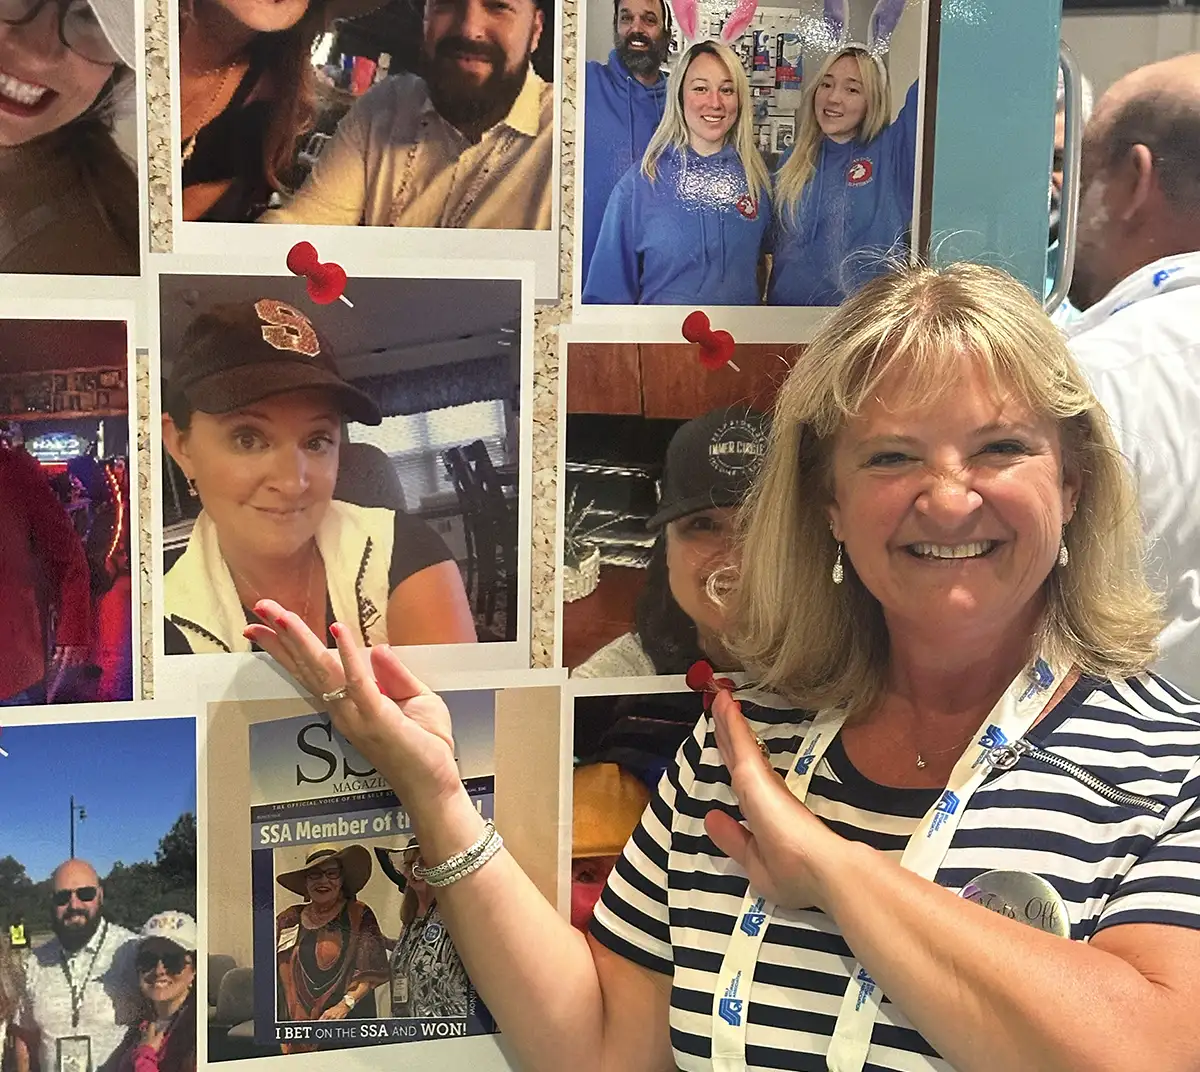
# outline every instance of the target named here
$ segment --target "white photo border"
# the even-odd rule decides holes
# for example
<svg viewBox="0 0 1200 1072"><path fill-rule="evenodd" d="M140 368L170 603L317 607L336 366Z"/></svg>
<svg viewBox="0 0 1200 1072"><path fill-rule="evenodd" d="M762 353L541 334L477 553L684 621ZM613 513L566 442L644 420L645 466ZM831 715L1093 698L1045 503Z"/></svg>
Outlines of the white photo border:
<svg viewBox="0 0 1200 1072"><path fill-rule="evenodd" d="M526 262L402 261L354 256L342 262L353 282L354 278L515 280L521 283L521 347L516 640L472 644L423 645L401 649L405 662L420 676L468 671L527 670L530 662L533 457L533 266ZM149 433L153 458L151 488L153 623L153 650L156 696L174 696L175 681L187 687L187 680L214 661L237 666L238 698L263 698L294 695L296 687L266 653L165 655L163 628L163 480L160 317L160 277L181 275L256 276L281 277L288 273L278 260L244 257L233 260L172 254L152 256L145 273L150 382Z"/></svg>
<svg viewBox="0 0 1200 1072"><path fill-rule="evenodd" d="M227 255L228 249L241 249L248 257L273 257L282 262L291 246L302 240L312 242L324 261L359 263L363 258L460 259L465 266L484 261L516 260L534 263L534 299L540 304L552 304L560 300L560 231L562 204L562 152L563 0L553 0L555 15L554 90L554 154L552 166L552 200L550 228L546 231L469 228L433 228L360 226L247 224L183 221L179 61L179 0L167 0L169 63L171 91L170 139L173 252L183 255Z"/></svg>
<svg viewBox="0 0 1200 1072"><path fill-rule="evenodd" d="M608 342L682 342L682 321L697 308L707 314L714 329L730 331L739 343L809 343L835 306L737 306L617 305L584 303L582 270L584 172L586 116L587 6L605 0L580 0L578 8L577 44L576 131L573 252L570 284L573 304L573 325L585 333L571 341ZM919 239L926 106L930 9L929 0L908 0L920 4L919 87L911 234ZM798 0L798 11L805 6L805 0Z"/></svg>

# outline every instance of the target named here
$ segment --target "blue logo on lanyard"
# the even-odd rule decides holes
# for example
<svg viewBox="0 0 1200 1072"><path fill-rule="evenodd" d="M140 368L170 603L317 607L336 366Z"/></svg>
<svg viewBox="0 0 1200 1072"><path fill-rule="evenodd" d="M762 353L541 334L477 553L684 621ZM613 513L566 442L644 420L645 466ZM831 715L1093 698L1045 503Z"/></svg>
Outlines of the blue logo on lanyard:
<svg viewBox="0 0 1200 1072"><path fill-rule="evenodd" d="M859 983L859 992L854 1011L860 1011L876 990L877 985L871 976L863 968L859 968L854 980Z"/></svg>
<svg viewBox="0 0 1200 1072"><path fill-rule="evenodd" d="M1169 278L1182 270L1182 266L1176 265L1169 268L1161 269L1154 274L1152 278L1152 283L1155 288L1159 287Z"/></svg>
<svg viewBox="0 0 1200 1072"><path fill-rule="evenodd" d="M973 770L986 760L988 756L993 750L1009 743L1009 738L996 724L989 724L977 743L983 750L979 756L972 765Z"/></svg>
<svg viewBox="0 0 1200 1072"><path fill-rule="evenodd" d="M950 789L946 789L935 806L937 811L948 816L953 814L957 811L960 801L959 796Z"/></svg>
<svg viewBox="0 0 1200 1072"><path fill-rule="evenodd" d="M810 741L804 751L798 758L795 767L795 771L801 775L807 775L814 761L816 748L822 738L823 734L818 734Z"/></svg>
<svg viewBox="0 0 1200 1072"><path fill-rule="evenodd" d="M765 904L765 899L760 897L754 903L744 914L740 924L740 929L750 937L757 937L762 926L766 919L766 915L762 911Z"/></svg>
<svg viewBox="0 0 1200 1072"><path fill-rule="evenodd" d="M1018 701L1025 701L1040 691L1044 691L1054 683L1055 677L1051 668L1040 656L1030 670L1030 683L1020 696Z"/></svg>
<svg viewBox="0 0 1200 1072"><path fill-rule="evenodd" d="M726 990L724 996L719 1000L718 1011L720 1018L734 1027L739 1027L742 1022L743 999L736 997L740 982L741 972L738 972Z"/></svg>
<svg viewBox="0 0 1200 1072"><path fill-rule="evenodd" d="M1008 743L1009 740L1006 734L997 726L993 724L989 724L979 741L980 746L986 749L996 748Z"/></svg>
<svg viewBox="0 0 1200 1072"><path fill-rule="evenodd" d="M932 837L958 810L960 803L960 797L950 789L946 789L941 796L935 806L935 812L928 831L926 837Z"/></svg>

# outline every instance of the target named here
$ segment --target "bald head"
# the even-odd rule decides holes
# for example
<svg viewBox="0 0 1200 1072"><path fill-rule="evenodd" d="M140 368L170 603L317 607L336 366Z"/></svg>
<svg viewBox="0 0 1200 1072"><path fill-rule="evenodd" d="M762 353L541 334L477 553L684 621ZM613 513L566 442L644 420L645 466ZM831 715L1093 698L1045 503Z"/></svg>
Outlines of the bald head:
<svg viewBox="0 0 1200 1072"><path fill-rule="evenodd" d="M1191 53L1137 69L1114 84L1099 102L1085 132L1081 176L1079 243L1071 299L1084 308L1095 303L1124 277L1162 257L1200 249L1200 53Z"/></svg>
<svg viewBox="0 0 1200 1072"><path fill-rule="evenodd" d="M93 865L81 859L72 859L59 865L53 874L54 890L82 886L99 886L99 877Z"/></svg>
<svg viewBox="0 0 1200 1072"><path fill-rule="evenodd" d="M103 902L103 891L96 869L85 860L73 859L59 865L53 875L52 925L63 947L71 953L85 946L100 925Z"/></svg>

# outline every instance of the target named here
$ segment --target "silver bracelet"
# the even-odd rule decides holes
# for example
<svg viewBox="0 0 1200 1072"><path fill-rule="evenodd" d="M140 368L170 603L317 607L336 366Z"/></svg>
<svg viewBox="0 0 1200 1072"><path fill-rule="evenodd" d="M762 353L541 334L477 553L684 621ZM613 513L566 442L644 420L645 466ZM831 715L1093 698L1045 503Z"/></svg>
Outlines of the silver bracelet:
<svg viewBox="0 0 1200 1072"><path fill-rule="evenodd" d="M484 832L477 841L467 848L434 867L414 866L413 877L433 887L445 887L457 881L481 867L493 857L504 844L493 822L489 820L486 824Z"/></svg>
<svg viewBox="0 0 1200 1072"><path fill-rule="evenodd" d="M483 867L487 863L503 848L503 839L498 833L494 833L493 837L485 844L478 855L454 873L435 882L430 882L429 885L440 888L454 884Z"/></svg>

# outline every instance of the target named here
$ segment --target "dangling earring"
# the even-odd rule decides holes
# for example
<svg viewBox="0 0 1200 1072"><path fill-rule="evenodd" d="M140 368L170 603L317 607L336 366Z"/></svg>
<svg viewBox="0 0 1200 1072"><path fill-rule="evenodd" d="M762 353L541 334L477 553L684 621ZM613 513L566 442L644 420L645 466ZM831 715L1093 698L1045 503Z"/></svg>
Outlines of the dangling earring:
<svg viewBox="0 0 1200 1072"><path fill-rule="evenodd" d="M1060 540L1060 546L1057 557L1057 564L1061 567L1066 567L1069 563L1070 558L1068 549L1065 542L1065 534Z"/></svg>
<svg viewBox="0 0 1200 1072"><path fill-rule="evenodd" d="M189 495L194 498L198 497L198 493L194 479L190 477L185 477Z"/></svg>
<svg viewBox="0 0 1200 1072"><path fill-rule="evenodd" d="M842 561L843 549L843 544L839 542L837 548L836 556L831 575L833 583L836 585L842 584L844 579L844 570Z"/></svg>

